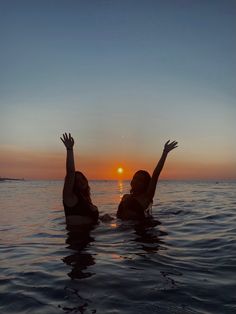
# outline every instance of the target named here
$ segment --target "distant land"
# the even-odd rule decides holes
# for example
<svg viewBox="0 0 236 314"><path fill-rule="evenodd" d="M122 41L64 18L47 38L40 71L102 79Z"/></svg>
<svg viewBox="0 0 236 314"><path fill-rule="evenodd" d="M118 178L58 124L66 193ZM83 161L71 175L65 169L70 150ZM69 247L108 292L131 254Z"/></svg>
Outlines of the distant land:
<svg viewBox="0 0 236 314"><path fill-rule="evenodd" d="M0 177L0 181L12 180L17 181L24 181L24 178L10 178Z"/></svg>

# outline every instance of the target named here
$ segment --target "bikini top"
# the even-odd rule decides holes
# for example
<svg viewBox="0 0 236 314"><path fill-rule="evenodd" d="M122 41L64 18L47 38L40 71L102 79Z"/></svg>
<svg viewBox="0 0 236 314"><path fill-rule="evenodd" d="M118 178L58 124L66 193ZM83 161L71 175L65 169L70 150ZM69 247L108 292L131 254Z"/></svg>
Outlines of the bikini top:
<svg viewBox="0 0 236 314"><path fill-rule="evenodd" d="M122 199L119 205L117 213L117 218L119 218L123 220L136 219L140 220L145 218L145 208L140 204L138 200L136 200L132 195L128 195Z"/></svg>
<svg viewBox="0 0 236 314"><path fill-rule="evenodd" d="M77 215L80 216L86 216L91 218L95 221L99 220L98 219L99 214L97 208L91 203L87 202L81 197L75 205L71 207L66 205L63 200L65 216Z"/></svg>

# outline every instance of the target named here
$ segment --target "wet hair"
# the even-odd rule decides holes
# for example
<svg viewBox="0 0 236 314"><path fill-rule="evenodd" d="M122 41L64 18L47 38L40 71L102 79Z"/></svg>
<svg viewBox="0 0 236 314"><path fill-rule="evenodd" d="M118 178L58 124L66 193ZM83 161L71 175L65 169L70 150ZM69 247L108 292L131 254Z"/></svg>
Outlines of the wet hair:
<svg viewBox="0 0 236 314"><path fill-rule="evenodd" d="M144 170L140 170L136 172L133 177L139 175L137 176L142 176L143 184L143 185L142 189L137 192L142 193L143 193L147 191L151 178L150 174L146 171ZM134 187L132 187L132 180L131 183L131 188L130 192L131 194L135 194L136 192Z"/></svg>
<svg viewBox="0 0 236 314"><path fill-rule="evenodd" d="M87 183L87 189L83 190L80 189L77 185L76 178L75 180L73 190L74 194L80 199L82 198L89 203L92 203L90 193L90 189L87 178L86 177L83 173L79 171L75 171L75 177L78 173Z"/></svg>

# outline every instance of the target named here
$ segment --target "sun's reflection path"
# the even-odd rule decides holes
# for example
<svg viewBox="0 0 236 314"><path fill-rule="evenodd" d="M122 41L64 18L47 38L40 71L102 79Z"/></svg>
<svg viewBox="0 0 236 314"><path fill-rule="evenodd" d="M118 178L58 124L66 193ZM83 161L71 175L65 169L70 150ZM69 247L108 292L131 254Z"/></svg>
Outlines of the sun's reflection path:
<svg viewBox="0 0 236 314"><path fill-rule="evenodd" d="M123 180L118 180L118 185L119 197L120 201L123 196L124 190L124 185Z"/></svg>

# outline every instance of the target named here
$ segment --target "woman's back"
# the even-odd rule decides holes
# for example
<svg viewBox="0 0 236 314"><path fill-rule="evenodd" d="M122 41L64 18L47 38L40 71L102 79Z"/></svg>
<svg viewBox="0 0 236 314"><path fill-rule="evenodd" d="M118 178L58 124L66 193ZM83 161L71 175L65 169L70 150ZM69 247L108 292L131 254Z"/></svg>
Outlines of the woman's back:
<svg viewBox="0 0 236 314"><path fill-rule="evenodd" d="M138 219L138 220L146 218L144 213L145 209L137 199L130 194L125 194L127 195L124 195L119 205L117 213L117 218L124 220L134 219Z"/></svg>

